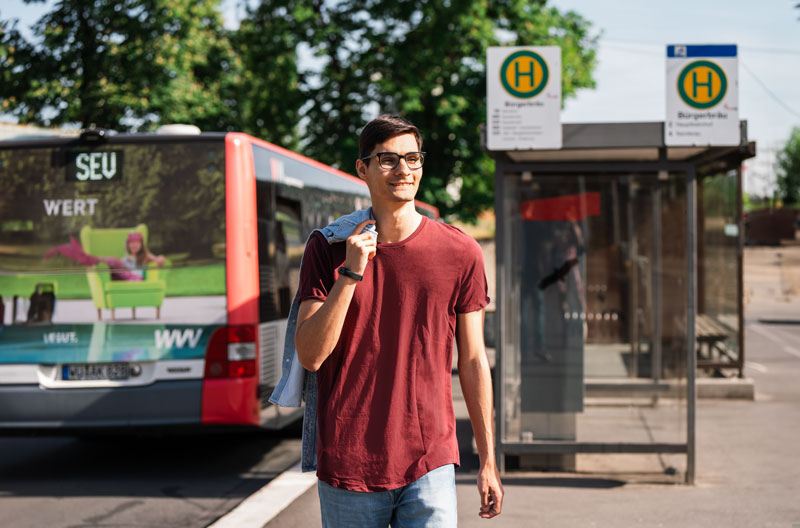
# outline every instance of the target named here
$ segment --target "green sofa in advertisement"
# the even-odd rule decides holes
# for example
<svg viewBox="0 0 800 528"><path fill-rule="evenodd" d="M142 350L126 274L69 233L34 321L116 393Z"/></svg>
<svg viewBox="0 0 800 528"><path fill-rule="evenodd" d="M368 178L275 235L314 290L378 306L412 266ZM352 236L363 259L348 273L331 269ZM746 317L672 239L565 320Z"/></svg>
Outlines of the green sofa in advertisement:
<svg viewBox="0 0 800 528"><path fill-rule="evenodd" d="M166 290L165 274L167 270L161 270L151 263L147 267L143 281L134 281L112 280L111 271L105 263L98 263L86 273L93 301L98 313L98 320L102 320L102 309L111 309L111 319L115 321L115 308L132 308L132 318L136 319L136 307L156 307L156 319L160 318L160 309L164 299ZM148 230L146 224L140 224L132 228L93 228L85 225L80 232L80 243L87 254L99 256L124 256L127 236L131 232L141 233L144 243L148 242Z"/></svg>

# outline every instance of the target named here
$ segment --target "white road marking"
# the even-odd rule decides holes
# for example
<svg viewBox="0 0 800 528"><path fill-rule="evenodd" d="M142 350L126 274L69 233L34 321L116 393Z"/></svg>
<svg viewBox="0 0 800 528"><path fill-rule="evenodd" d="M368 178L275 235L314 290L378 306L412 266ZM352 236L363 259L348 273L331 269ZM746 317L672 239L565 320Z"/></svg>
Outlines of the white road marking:
<svg viewBox="0 0 800 528"><path fill-rule="evenodd" d="M748 325L745 330L750 330L767 338L776 342L776 338L770 333L764 329L759 325Z"/></svg>
<svg viewBox="0 0 800 528"><path fill-rule="evenodd" d="M783 350L788 353L799 358L800 358L800 351L796 348L789 346L784 346Z"/></svg>
<svg viewBox="0 0 800 528"><path fill-rule="evenodd" d="M745 366L745 368L750 368L760 373L767 373L769 369L765 366L759 363L750 361L746 361Z"/></svg>
<svg viewBox="0 0 800 528"><path fill-rule="evenodd" d="M782 339L774 334L782 334L786 336L783 332L777 331L770 332L758 325L749 325L747 328L763 336L780 345L783 351L800 359L800 350L794 347L787 345L785 339Z"/></svg>
<svg viewBox="0 0 800 528"><path fill-rule="evenodd" d="M262 528L301 495L318 481L315 472L302 473L299 463L277 477L245 500L227 514L207 528Z"/></svg>

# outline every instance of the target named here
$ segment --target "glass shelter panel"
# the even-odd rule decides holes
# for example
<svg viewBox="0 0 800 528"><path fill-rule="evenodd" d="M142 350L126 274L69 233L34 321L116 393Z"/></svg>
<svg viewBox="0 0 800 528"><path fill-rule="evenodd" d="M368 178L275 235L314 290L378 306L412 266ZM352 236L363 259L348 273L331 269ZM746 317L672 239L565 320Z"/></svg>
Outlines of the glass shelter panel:
<svg viewBox="0 0 800 528"><path fill-rule="evenodd" d="M739 356L739 301L742 295L739 279L741 262L739 258L738 170L703 177L698 184L698 201L700 205L698 217L698 309L697 322L699 367L704 361L717 362L735 362ZM707 373L713 373L715 369L708 369Z"/></svg>
<svg viewBox="0 0 800 528"><path fill-rule="evenodd" d="M504 175L504 202L502 223L504 277L502 281L502 441L507 444L558 441L625 443L682 443L686 440L687 271L686 248L686 177L679 173L547 175L522 173Z"/></svg>

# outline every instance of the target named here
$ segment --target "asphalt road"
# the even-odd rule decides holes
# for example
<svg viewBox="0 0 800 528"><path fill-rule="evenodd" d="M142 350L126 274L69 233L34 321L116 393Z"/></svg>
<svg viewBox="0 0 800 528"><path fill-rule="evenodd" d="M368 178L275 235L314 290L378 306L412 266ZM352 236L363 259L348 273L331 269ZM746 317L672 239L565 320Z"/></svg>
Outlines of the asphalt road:
<svg viewBox="0 0 800 528"><path fill-rule="evenodd" d="M165 436L73 438L43 437L0 437L0 526L5 528L162 527L205 527L220 517L296 462L300 443L298 429L282 433Z"/></svg>

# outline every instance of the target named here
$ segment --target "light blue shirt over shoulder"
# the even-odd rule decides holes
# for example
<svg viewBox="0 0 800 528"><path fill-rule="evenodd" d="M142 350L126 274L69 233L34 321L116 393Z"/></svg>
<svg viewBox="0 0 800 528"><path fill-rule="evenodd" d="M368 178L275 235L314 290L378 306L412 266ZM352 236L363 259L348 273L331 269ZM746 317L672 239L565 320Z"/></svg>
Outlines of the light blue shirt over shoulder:
<svg viewBox="0 0 800 528"><path fill-rule="evenodd" d="M317 413L317 398L318 394L317 373L305 370L300 364L294 344L294 339L299 309L298 291L295 296L290 309L285 337L281 378L269 399L272 404L287 407L299 407L305 399L302 438L302 458L301 463L303 471L316 471ZM316 231L321 232L329 244L342 242L350 236L357 225L369 219L374 220L372 207L345 215L335 220L322 229L316 229L309 237L308 242ZM374 224L366 226L365 230L377 234Z"/></svg>

